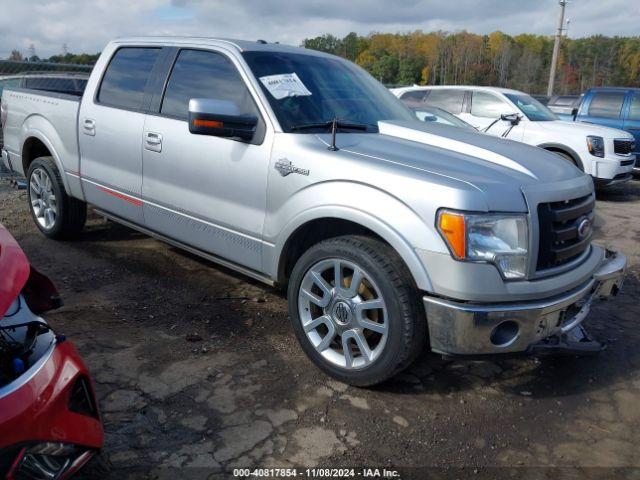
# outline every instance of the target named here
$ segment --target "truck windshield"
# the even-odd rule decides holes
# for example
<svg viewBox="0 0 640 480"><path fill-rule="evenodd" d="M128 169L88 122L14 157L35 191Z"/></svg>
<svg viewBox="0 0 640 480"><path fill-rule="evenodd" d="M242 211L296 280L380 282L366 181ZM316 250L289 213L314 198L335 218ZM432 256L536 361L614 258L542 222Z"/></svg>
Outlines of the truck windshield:
<svg viewBox="0 0 640 480"><path fill-rule="evenodd" d="M347 61L337 58L295 53L249 51L242 54L258 80L284 132L305 133L326 130L323 125L336 118L347 124L367 125L367 129L360 131L377 132L377 122L385 120L408 120L415 121L413 114L381 84L359 67Z"/></svg>
<svg viewBox="0 0 640 480"><path fill-rule="evenodd" d="M505 96L515 104L526 116L530 121L554 121L559 119L552 111L541 103L530 96L525 94L517 94L505 93Z"/></svg>

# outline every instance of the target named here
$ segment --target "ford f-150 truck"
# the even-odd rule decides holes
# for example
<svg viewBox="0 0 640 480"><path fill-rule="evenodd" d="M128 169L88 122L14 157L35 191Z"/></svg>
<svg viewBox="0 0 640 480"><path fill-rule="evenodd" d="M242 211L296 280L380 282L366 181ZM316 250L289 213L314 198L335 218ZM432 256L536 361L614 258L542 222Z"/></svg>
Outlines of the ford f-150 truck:
<svg viewBox="0 0 640 480"><path fill-rule="evenodd" d="M445 125L421 122L402 103L363 70L348 61L319 52L275 44L200 38L133 38L111 42L99 58L82 97L6 88L2 98L2 122L5 134L4 162L28 178L28 200L36 226L49 238L70 238L82 231L88 203L101 215L271 284L287 287L292 329L308 357L328 374L354 385L375 385L409 365L429 341L431 351L447 355L465 355L553 351L557 348L575 351L592 345L581 326L593 301L617 294L626 268L626 257L591 243L595 198L592 180L575 166L542 149Z"/></svg>

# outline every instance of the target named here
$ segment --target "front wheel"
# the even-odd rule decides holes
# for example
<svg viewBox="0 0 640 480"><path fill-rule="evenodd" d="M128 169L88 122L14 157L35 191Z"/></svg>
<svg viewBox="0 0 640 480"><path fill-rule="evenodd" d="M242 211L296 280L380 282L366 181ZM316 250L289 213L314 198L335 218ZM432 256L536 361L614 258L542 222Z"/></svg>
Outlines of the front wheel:
<svg viewBox="0 0 640 480"><path fill-rule="evenodd" d="M385 243L368 237L346 236L324 241L310 248L296 263L291 276L288 292L289 310L294 331L304 351L317 366L334 378L354 386L368 386L382 382L408 366L422 349L426 340L426 321L417 290L410 273L397 253Z"/></svg>
<svg viewBox="0 0 640 480"><path fill-rule="evenodd" d="M29 206L34 221L41 232L48 237L56 239L71 238L80 233L86 221L86 203L71 197L65 191L61 176L52 157L39 157L32 162L27 173Z"/></svg>

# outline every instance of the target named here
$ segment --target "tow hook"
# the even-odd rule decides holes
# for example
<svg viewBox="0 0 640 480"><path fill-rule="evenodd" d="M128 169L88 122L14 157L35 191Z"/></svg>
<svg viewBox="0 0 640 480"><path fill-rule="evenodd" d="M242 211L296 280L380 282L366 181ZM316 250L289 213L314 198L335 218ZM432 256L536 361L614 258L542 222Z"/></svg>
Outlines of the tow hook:
<svg viewBox="0 0 640 480"><path fill-rule="evenodd" d="M579 325L565 333L554 335L543 340L529 347L529 353L535 355L565 355L576 356L596 355L606 349L606 345L591 338L585 329L582 325Z"/></svg>

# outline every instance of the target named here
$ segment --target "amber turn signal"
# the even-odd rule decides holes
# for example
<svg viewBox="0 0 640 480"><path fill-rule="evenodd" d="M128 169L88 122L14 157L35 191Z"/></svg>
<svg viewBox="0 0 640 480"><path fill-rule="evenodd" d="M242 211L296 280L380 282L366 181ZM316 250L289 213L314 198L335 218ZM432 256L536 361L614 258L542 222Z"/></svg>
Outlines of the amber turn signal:
<svg viewBox="0 0 640 480"><path fill-rule="evenodd" d="M438 228L455 257L459 259L464 259L466 255L466 243L465 220L464 215L446 211L440 213L438 221Z"/></svg>
<svg viewBox="0 0 640 480"><path fill-rule="evenodd" d="M194 119L193 121L193 125L197 127L221 128L223 128L223 122L218 121L206 120L198 119Z"/></svg>

